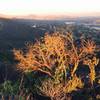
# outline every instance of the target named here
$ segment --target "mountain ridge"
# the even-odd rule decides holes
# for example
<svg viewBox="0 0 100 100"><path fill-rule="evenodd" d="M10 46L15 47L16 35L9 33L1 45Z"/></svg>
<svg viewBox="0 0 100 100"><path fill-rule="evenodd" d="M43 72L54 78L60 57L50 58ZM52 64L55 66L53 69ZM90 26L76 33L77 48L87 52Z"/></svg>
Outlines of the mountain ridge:
<svg viewBox="0 0 100 100"><path fill-rule="evenodd" d="M43 15L32 14L26 15L10 15L4 14L0 14L0 18L4 18L13 19L30 19L43 20L54 20L67 19L81 18L86 17L100 17L100 13L90 13L88 14L82 14L75 16L77 15L63 14L57 14Z"/></svg>

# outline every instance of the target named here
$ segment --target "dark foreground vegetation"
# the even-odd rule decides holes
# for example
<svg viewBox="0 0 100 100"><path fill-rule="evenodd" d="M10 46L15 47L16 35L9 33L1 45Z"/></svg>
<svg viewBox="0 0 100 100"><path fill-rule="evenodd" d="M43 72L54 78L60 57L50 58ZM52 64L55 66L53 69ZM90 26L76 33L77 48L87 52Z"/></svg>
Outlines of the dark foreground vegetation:
<svg viewBox="0 0 100 100"><path fill-rule="evenodd" d="M40 30L38 36L37 34L38 40L34 40L31 35L27 34L23 37L24 40L19 39L19 37L22 38L23 35L18 37L13 40L14 36L15 37L19 35L15 35L12 35L10 42L9 35L4 37L6 38L1 37L1 41L2 41L6 40L6 42L1 42L5 44L1 44L0 59L0 100L99 100L100 98L100 60L99 62L100 56L100 42L98 38L100 36L98 31L95 30L94 33L97 32L96 36L87 28L83 28L83 26L76 26L70 25L66 27L63 24L62 26L57 23L58 24L54 26L57 26L55 30L51 28L48 33L42 34L39 36L41 29ZM4 25L1 30L2 35L4 34L7 27ZM26 41L26 37L32 42L26 42L24 47L23 43ZM25 27L24 28L26 33L28 32L27 28L25 23ZM82 32L85 34L78 34L78 29ZM28 29L29 29L33 32L33 28L30 28L28 24ZM38 30L39 27L34 29L35 30L34 32L38 32ZM7 38L9 42L7 45L7 43L6 37ZM8 26L11 28L12 24ZM18 39L22 41L17 42ZM18 26L16 26L16 29L19 25L17 21ZM22 28L22 24L20 24L21 26ZM89 34L87 33L90 32ZM19 44L22 43L21 45Z"/></svg>

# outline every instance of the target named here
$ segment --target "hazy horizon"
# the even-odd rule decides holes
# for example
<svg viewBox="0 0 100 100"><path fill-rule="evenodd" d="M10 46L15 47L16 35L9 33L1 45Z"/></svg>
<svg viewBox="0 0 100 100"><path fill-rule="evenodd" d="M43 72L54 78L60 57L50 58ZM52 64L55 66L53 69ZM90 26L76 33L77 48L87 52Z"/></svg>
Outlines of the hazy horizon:
<svg viewBox="0 0 100 100"><path fill-rule="evenodd" d="M52 15L50 16L54 15L58 16L62 15L73 16L100 16L100 8L99 3L100 5L100 0L74 0L76 1L72 0L42 0L44 1L36 0L0 0L0 14L11 16L19 16L36 15L41 16Z"/></svg>

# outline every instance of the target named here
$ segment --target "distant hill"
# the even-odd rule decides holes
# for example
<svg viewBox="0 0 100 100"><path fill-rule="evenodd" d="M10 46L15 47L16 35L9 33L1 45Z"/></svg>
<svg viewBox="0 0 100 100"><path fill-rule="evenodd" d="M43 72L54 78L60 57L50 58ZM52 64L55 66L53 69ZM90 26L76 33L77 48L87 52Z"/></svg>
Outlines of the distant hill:
<svg viewBox="0 0 100 100"><path fill-rule="evenodd" d="M25 15L10 15L0 14L0 18L6 18L13 19L11 18L16 19L29 19L42 20L55 20L68 19L75 18L77 17L66 15L67 14L63 15L55 15L57 14L53 15L55 14L47 15L37 15L33 14Z"/></svg>
<svg viewBox="0 0 100 100"><path fill-rule="evenodd" d="M42 15L44 14L40 15L35 14L23 15L12 15L0 14L0 17L5 18L13 18L16 19L14 18L19 19L31 19L44 20L62 20L63 18L63 20L67 19L71 19L82 18L94 18L95 16L95 18L99 17L100 19L100 12L90 12L88 13L78 13L74 14L72 13L58 14L51 14L45 15L47 14Z"/></svg>
<svg viewBox="0 0 100 100"><path fill-rule="evenodd" d="M59 20L72 19L77 17L73 17L65 15L34 15L30 14L32 15L20 16L15 16L14 18L18 19L22 18L23 19L31 19L44 20Z"/></svg>
<svg viewBox="0 0 100 100"><path fill-rule="evenodd" d="M45 30L41 30L43 29L31 27L32 24L34 24L34 20L33 22L31 21L18 20L14 19L0 18L0 49L6 49L11 48L22 47L26 41L32 41L36 38L41 37L39 36L43 36L43 34L47 31Z"/></svg>

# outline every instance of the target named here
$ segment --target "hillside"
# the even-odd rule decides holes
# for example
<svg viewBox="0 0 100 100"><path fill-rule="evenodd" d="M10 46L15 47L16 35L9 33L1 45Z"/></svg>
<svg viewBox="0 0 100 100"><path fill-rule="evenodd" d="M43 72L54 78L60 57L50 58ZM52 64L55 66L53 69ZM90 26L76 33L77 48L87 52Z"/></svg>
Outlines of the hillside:
<svg viewBox="0 0 100 100"><path fill-rule="evenodd" d="M26 23L13 19L8 19L0 18L0 46L3 50L3 48L6 49L10 47L14 48L15 47L19 47L23 45L24 45L25 41L30 41L32 40L33 42L34 38L40 37L44 32L45 34L46 30L42 30L38 28L39 29L31 27L31 25L28 25L26 21Z"/></svg>

